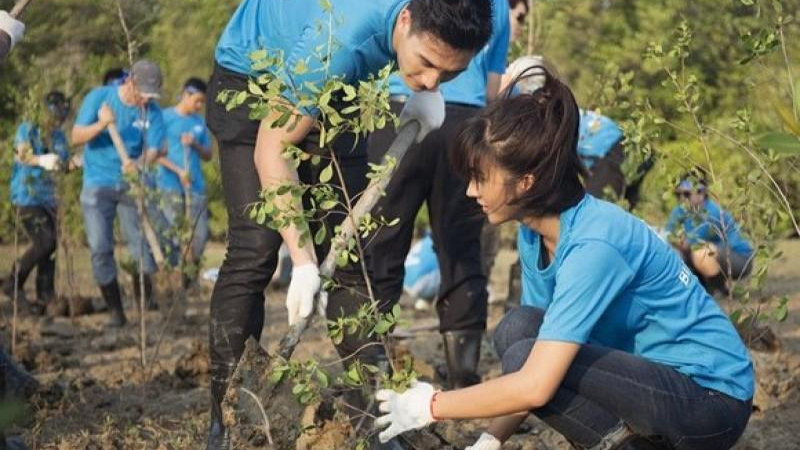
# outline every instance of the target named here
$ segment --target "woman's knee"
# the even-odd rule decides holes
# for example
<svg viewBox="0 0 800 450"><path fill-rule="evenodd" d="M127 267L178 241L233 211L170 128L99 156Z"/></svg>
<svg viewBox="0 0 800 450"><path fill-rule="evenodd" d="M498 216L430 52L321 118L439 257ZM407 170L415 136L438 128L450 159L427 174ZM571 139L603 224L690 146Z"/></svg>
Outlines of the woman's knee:
<svg viewBox="0 0 800 450"><path fill-rule="evenodd" d="M521 306L510 311L504 316L493 332L493 341L495 350L498 356L502 359L507 350L517 342L527 339L534 339L538 336L538 332L543 320L544 315L544 311L538 308L527 306Z"/></svg>
<svg viewBox="0 0 800 450"><path fill-rule="evenodd" d="M504 374L506 374L518 371L522 368L531 352L536 340L535 338L529 338L518 341L506 349L506 350L502 357L502 370Z"/></svg>

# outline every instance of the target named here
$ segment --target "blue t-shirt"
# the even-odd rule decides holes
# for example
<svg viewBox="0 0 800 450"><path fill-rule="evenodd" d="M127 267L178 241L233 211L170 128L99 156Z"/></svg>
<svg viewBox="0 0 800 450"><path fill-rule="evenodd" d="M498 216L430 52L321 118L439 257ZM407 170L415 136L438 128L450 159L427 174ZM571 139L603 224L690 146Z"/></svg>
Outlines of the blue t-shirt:
<svg viewBox="0 0 800 450"><path fill-rule="evenodd" d="M145 144L148 150L161 150L164 137L164 128L161 109L154 101L149 101L143 115L140 108L124 104L119 96L119 86L104 86L92 89L83 101L75 121L75 126L90 126L98 121L98 112L104 103L108 104L115 116L115 123L131 159L136 159L141 155ZM108 132L105 130L84 146L84 156L83 183L84 187L111 187L122 183L121 162Z"/></svg>
<svg viewBox="0 0 800 450"><path fill-rule="evenodd" d="M581 110L579 130L578 153L587 168L591 169L596 160L604 157L622 140L623 136L622 130L614 121L607 117L592 111Z"/></svg>
<svg viewBox="0 0 800 450"><path fill-rule="evenodd" d="M493 22L492 26L493 33L487 45L473 58L465 71L451 81L441 84L440 89L446 102L464 104L483 108L487 103L486 93L487 87L487 79L489 72L500 74L505 73L510 37L509 8L507 0L492 0ZM394 73L390 78L389 90L392 95L410 95L412 91L405 84L400 75Z"/></svg>
<svg viewBox="0 0 800 450"><path fill-rule="evenodd" d="M588 195L576 205L560 215L560 235L553 261L544 269L540 260L540 236L528 227L520 226L518 244L523 277L522 304L547 310L538 335L540 340L595 344L624 351L670 367L690 377L701 386L722 392L742 400L751 399L754 390L753 369L748 352L731 322L675 252L642 221L615 205Z"/></svg>
<svg viewBox="0 0 800 450"><path fill-rule="evenodd" d="M51 174L40 167L21 163L14 160L12 167L12 174L10 182L10 195L12 204L19 206L41 206L50 207L55 206L54 181ZM48 143L41 136L39 127L27 122L22 122L17 129L12 150L16 153L16 148L23 145L30 145L33 155L41 155L52 153L59 155L63 163L67 162L69 158L68 151L69 147L66 136L62 130L56 129L52 131Z"/></svg>
<svg viewBox="0 0 800 450"><path fill-rule="evenodd" d="M185 147L181 144L181 135L189 133L193 135L197 143L207 148L211 145L209 133L202 116L194 114L190 115L181 115L173 107L163 110L163 118L166 131L167 157L172 163L181 168L185 168L184 152ZM202 172L200 156L195 148L189 148L188 153L189 171L191 175L192 183L191 189L194 194L203 195L205 191L205 184ZM157 185L158 189L175 192L184 192L179 177L172 171L162 166L158 167Z"/></svg>
<svg viewBox="0 0 800 450"><path fill-rule="evenodd" d="M308 115L315 112L306 105L299 105L294 91L312 95L307 83L320 87L326 79L336 76L348 83L367 79L370 74L376 74L396 57L392 44L392 34L397 17L410 0L338 0L333 3L333 17L332 34L329 27L330 13L326 12L318 0L244 0L238 7L222 34L216 48L215 59L222 67L244 75L253 75L251 53L257 50L266 50L271 56L283 56L284 70L270 70L291 88L283 94ZM329 42L333 43L331 55L325 70L321 59L329 53ZM308 70L302 74L296 74L298 63L305 64Z"/></svg>
<svg viewBox="0 0 800 450"><path fill-rule="evenodd" d="M731 215L710 199L706 199L700 211L694 212L679 205L674 208L671 213L665 228L672 234L676 233L679 227L684 234L687 242L693 245L704 243L710 243L729 247L734 252L748 256L752 254L752 248L749 242L743 237L739 226Z"/></svg>

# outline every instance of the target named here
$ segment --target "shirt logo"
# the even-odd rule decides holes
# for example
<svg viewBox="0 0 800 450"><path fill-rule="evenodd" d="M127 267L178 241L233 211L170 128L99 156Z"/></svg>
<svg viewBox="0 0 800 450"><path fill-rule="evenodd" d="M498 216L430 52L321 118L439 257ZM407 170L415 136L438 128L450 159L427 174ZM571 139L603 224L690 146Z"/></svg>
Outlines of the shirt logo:
<svg viewBox="0 0 800 450"><path fill-rule="evenodd" d="M684 266L685 267L682 267L681 271L678 277L681 282L687 287L689 286L690 277L688 268Z"/></svg>
<svg viewBox="0 0 800 450"><path fill-rule="evenodd" d="M133 127L138 129L141 130L148 129L150 126L150 122L146 120L141 119L137 119L133 124Z"/></svg>

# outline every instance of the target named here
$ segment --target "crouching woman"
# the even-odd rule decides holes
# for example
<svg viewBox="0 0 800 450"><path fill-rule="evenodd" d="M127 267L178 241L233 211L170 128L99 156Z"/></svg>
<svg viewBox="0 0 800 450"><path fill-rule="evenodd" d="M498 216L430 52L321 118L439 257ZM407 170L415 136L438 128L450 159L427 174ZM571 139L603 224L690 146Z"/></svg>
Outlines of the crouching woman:
<svg viewBox="0 0 800 450"><path fill-rule="evenodd" d="M469 181L468 194L476 199L493 225L513 220L520 221L518 248L522 265L523 305L507 314L494 331L494 346L502 362L503 376L468 388L440 393L427 383L417 382L403 393L385 390L377 392L383 414L375 423L386 428L379 436L384 441L405 431L446 419L497 418L470 450L498 449L530 412L564 435L578 449L649 448L713 450L731 448L741 435L750 416L753 391L753 367L747 351L730 321L675 252L640 220L616 206L586 194L581 182L582 170L577 151L579 112L570 89L546 71L544 86L533 93L497 101L465 126L452 149L453 163Z"/></svg>

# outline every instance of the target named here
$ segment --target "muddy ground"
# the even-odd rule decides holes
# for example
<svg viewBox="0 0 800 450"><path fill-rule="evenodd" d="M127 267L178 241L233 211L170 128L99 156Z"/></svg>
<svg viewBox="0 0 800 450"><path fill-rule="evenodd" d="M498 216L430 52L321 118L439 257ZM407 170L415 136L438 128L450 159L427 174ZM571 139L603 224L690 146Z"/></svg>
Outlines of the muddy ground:
<svg viewBox="0 0 800 450"><path fill-rule="evenodd" d="M205 283L187 298L171 290L178 280L162 276L159 280L160 311L146 313L146 358L142 363L140 318L128 295L126 306L131 324L121 331L111 332L104 328L105 312L75 317L41 318L21 315L17 318L15 355L43 384L42 392L34 399L26 419L14 428L32 449L203 449L208 417L207 319L211 284ZM772 268L767 293L790 296L790 314L786 322L772 326L781 343L778 352L753 351L759 377L754 415L737 449L791 450L800 447L800 240L782 243L784 255ZM434 365L443 358L439 335L433 330L416 332L402 344L413 352L423 375L432 376ZM570 448L561 438L534 419L529 419L529 434L514 436L503 449L545 450ZM268 292L267 320L261 344L271 350L287 329L282 292ZM86 250L74 254L73 281L69 287L62 277L59 288L90 299L99 295L92 280ZM332 347L319 326L307 333L296 355L301 358L313 355L323 362L335 360ZM482 432L482 421L443 426L442 433L457 445L466 446ZM510 251L502 251L491 281L497 295L505 297L509 265L515 254ZM436 314L414 312L409 302L403 302L412 327L433 328ZM3 342L10 346L12 330L12 304L4 299L0 305ZM485 342L482 361L483 375L491 377L499 373L496 357ZM218 265L224 250L219 244L210 246L207 266ZM0 251L10 256L0 261L0 272L8 272L14 248L2 247ZM503 305L490 308L490 329L503 315ZM130 292L130 280L124 279L125 291ZM33 294L30 280L28 294Z"/></svg>

